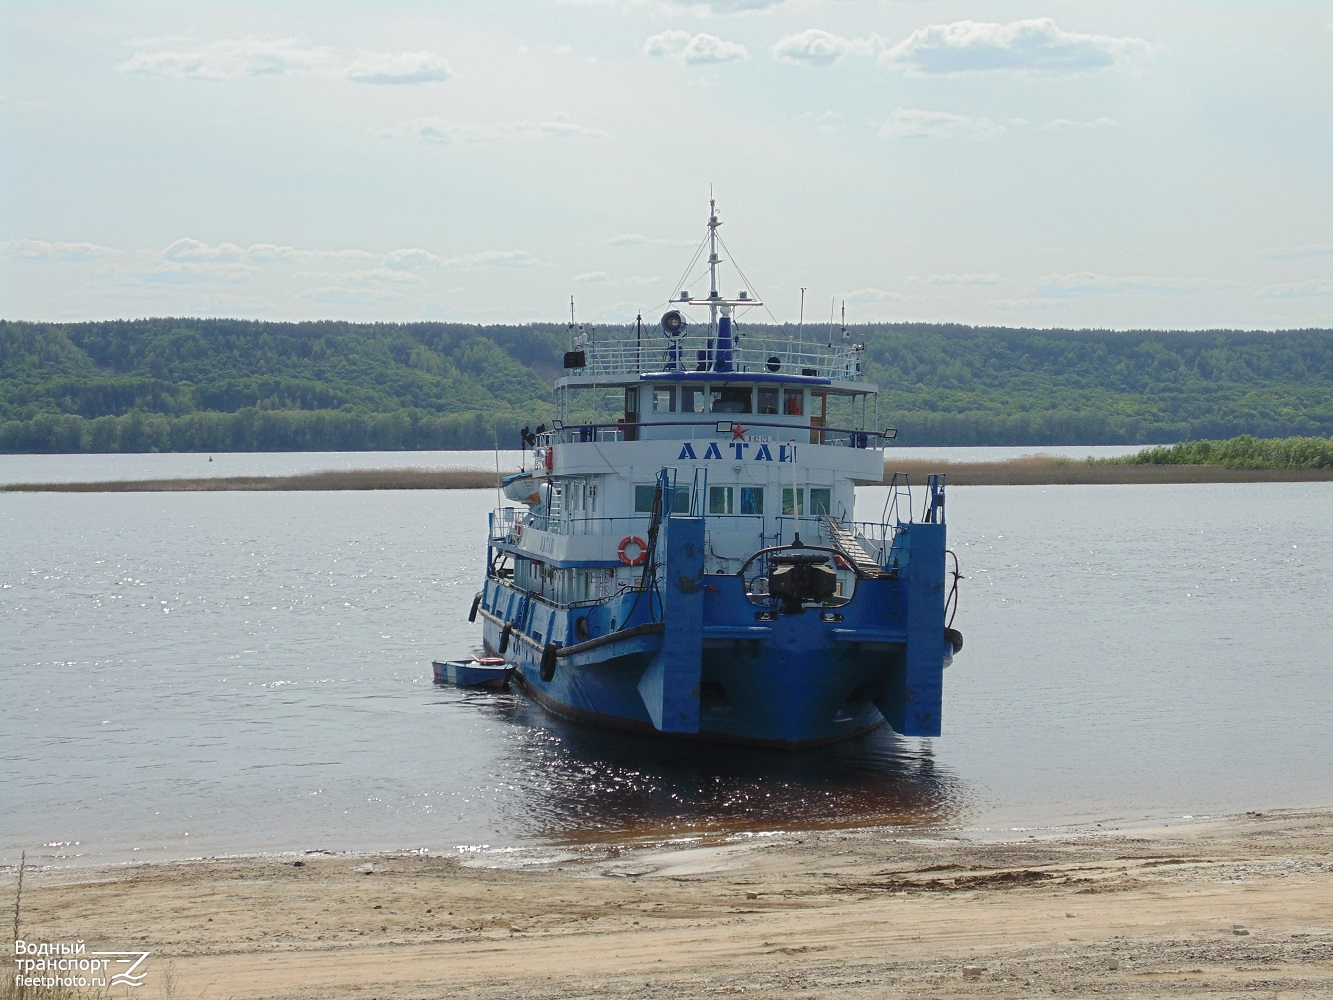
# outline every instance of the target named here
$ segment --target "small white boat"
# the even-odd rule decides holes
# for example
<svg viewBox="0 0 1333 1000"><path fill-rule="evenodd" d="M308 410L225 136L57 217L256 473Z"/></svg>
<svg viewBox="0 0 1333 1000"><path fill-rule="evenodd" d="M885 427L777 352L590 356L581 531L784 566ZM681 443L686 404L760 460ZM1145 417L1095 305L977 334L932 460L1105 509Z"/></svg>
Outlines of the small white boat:
<svg viewBox="0 0 1333 1000"><path fill-rule="evenodd" d="M541 501L537 478L530 472L522 472L502 478L501 487L503 493L508 499L532 507L537 506Z"/></svg>
<svg viewBox="0 0 1333 1000"><path fill-rule="evenodd" d="M481 687L491 689L503 688L507 684L510 668L506 660L500 657L469 658L446 661L432 661L435 684L452 684L459 687Z"/></svg>

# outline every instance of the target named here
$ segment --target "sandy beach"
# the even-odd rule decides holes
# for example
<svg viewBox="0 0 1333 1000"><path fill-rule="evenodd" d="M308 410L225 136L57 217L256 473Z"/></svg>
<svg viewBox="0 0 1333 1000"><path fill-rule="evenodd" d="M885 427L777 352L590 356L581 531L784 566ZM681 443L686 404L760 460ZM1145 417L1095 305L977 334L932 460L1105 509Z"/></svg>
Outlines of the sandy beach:
<svg viewBox="0 0 1333 1000"><path fill-rule="evenodd" d="M89 950L149 950L148 995L187 997L689 997L743 995L758 997L1333 997L1333 810L1274 812L1148 828L1101 828L989 835L883 829L739 835L655 844L602 844L507 852L273 856L87 868L28 869L23 889L21 938L31 941L85 941Z"/></svg>

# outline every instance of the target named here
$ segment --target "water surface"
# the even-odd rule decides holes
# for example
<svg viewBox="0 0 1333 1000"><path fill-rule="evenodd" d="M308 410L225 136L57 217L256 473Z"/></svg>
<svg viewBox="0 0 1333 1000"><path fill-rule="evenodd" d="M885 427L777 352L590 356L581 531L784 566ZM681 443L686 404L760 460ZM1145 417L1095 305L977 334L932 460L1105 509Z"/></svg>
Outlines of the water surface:
<svg viewBox="0 0 1333 1000"><path fill-rule="evenodd" d="M933 827L1004 827L1142 819L1333 803L1333 699L1327 677L1333 618L1333 483L952 488L951 541L967 574L958 621L967 645L946 675L943 737L905 740L887 731L809 754L744 751L608 733L554 720L519 693L477 694L432 686L430 660L468 652L479 638L465 614L480 577L489 491L0 495L0 604L4 795L0 855L95 860L283 850L522 845L596 837L886 822ZM885 491L862 490L860 516L878 516Z"/></svg>

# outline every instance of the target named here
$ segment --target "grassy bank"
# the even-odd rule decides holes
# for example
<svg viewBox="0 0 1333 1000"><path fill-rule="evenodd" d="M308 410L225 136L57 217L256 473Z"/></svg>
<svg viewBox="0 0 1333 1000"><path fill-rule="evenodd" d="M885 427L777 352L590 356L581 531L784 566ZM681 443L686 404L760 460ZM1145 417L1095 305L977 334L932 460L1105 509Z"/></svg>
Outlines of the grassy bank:
<svg viewBox="0 0 1333 1000"><path fill-rule="evenodd" d="M1229 467L1219 464L1174 464L1096 460L1072 460L1056 456L1035 455L1002 462L948 462L920 460L886 462L885 482L896 472L907 474L912 484L923 484L929 474L945 474L954 486L1075 485L1317 481L1333 481L1333 465L1274 468ZM11 484L0 487L1 492L69 492L92 493L121 492L287 491L494 489L496 485L496 473L484 470L387 469L383 470L332 471L287 476L194 478L95 482Z"/></svg>
<svg viewBox="0 0 1333 1000"><path fill-rule="evenodd" d="M0 490L14 492L193 492L218 491L312 491L494 488L497 484L496 473L478 469L429 470L408 468L374 470L328 471L286 476L219 477L53 483L6 484Z"/></svg>
<svg viewBox="0 0 1333 1000"><path fill-rule="evenodd" d="M1227 440L1202 440L1144 449L1132 456L1094 460L1097 465L1150 465L1169 466L1192 465L1215 465L1230 469L1333 469L1333 437L1293 437L1273 439L1258 439L1245 435Z"/></svg>

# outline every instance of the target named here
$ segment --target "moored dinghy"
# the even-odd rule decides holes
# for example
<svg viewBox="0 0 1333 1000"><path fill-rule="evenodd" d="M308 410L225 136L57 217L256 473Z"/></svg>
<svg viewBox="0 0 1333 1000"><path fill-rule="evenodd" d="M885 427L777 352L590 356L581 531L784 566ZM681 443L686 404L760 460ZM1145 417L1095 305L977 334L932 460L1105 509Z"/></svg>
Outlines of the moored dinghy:
<svg viewBox="0 0 1333 1000"><path fill-rule="evenodd" d="M434 682L438 684L450 684L460 687L480 687L492 689L503 688L507 683L511 668L505 659L500 657L470 657L463 659L432 662Z"/></svg>
<svg viewBox="0 0 1333 1000"><path fill-rule="evenodd" d="M700 255L707 251L708 295L672 292L659 337L636 326L617 338L577 328L556 387L557 421L528 435L535 492L491 515L485 583L469 618L481 617L485 648L511 658L518 680L543 704L562 714L603 724L723 741L794 747L842 740L887 722L904 735L932 736L940 733L943 669L961 646L961 634L951 628L958 572L947 587L943 477L931 477L918 520L906 480L896 477L880 522L854 521L855 486L883 483L883 449L895 432L877 429L876 387L861 378L862 350L844 330L814 344L786 335L769 339L745 334L735 320L740 311L763 304L746 289L731 298L719 294L719 222L713 203ZM707 312L692 325L690 309Z"/></svg>

